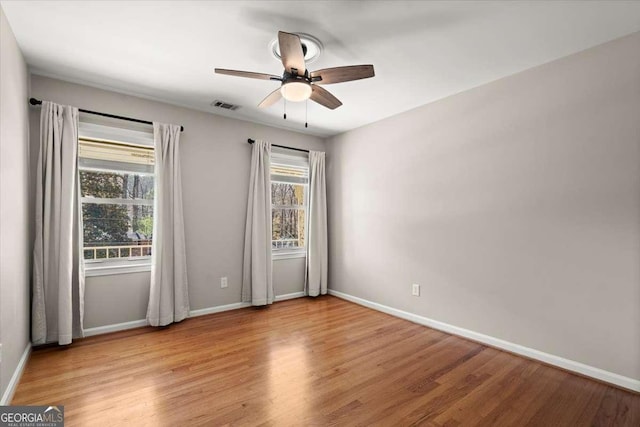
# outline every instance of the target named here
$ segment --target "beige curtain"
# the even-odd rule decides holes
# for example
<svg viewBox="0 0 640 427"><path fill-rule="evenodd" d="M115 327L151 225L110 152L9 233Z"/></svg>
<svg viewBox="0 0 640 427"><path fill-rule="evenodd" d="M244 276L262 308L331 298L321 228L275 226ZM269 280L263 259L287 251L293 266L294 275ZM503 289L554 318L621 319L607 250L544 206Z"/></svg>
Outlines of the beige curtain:
<svg viewBox="0 0 640 427"><path fill-rule="evenodd" d="M257 141L253 143L245 233L242 292L242 300L256 306L271 304L274 299L274 292L272 280L272 251L271 247L272 229L270 163L271 147L269 143L264 141Z"/></svg>
<svg viewBox="0 0 640 427"><path fill-rule="evenodd" d="M325 156L324 152L309 151L309 201L306 276L306 291L308 296L316 296L327 293L328 269L327 211L326 199Z"/></svg>
<svg viewBox="0 0 640 427"><path fill-rule="evenodd" d="M146 320L153 326L162 326L185 319L189 314L189 305L184 226L180 162L180 126L168 124L154 123L155 171L154 227L152 249L152 262L150 294Z"/></svg>
<svg viewBox="0 0 640 427"><path fill-rule="evenodd" d="M40 147L36 175L35 214L35 238L33 256L32 343L36 345L53 342L63 345L71 343L73 338L83 336L84 276L81 245L82 237L82 219L79 200L78 145L78 108L43 101L41 109L40 130Z"/></svg>

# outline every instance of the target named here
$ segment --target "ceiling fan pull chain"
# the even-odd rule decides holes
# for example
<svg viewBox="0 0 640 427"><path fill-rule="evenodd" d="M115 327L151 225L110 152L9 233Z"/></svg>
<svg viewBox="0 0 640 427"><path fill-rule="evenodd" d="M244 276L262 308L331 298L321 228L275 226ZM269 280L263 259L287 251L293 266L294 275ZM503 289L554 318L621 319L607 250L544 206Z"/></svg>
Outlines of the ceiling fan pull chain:
<svg viewBox="0 0 640 427"><path fill-rule="evenodd" d="M285 96L284 99L284 119L285 121L287 117L286 112L287 100ZM284 90L286 94L286 87L284 87Z"/></svg>
<svg viewBox="0 0 640 427"><path fill-rule="evenodd" d="M308 128L308 98L305 102L305 128Z"/></svg>

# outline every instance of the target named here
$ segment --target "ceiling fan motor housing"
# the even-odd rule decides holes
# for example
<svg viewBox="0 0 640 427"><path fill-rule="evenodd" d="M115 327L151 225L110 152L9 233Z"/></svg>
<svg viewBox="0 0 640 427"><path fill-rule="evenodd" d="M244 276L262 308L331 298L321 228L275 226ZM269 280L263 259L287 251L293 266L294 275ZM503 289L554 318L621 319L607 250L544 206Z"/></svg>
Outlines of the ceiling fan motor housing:
<svg viewBox="0 0 640 427"><path fill-rule="evenodd" d="M304 74L305 75L300 75L288 72L289 71L284 71L282 78L282 82L285 83L296 81L298 81L310 83L313 81L312 80L307 69Z"/></svg>

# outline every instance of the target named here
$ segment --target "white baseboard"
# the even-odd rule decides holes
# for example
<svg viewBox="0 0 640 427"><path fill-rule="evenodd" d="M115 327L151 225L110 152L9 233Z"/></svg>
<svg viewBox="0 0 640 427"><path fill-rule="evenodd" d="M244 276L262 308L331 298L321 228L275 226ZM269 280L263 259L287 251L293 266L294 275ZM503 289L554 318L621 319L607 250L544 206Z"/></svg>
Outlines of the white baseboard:
<svg viewBox="0 0 640 427"><path fill-rule="evenodd" d="M339 298L419 324L448 333L459 336L533 359L596 379L640 393L640 381L578 362L540 351L507 341L418 315L367 300L337 291L329 289L328 293Z"/></svg>
<svg viewBox="0 0 640 427"><path fill-rule="evenodd" d="M149 325L146 319L144 319L126 322L84 329L84 336L86 337L131 329ZM244 302L240 302L224 305L211 307L202 309L192 310L188 313L190 317L196 317L216 313L250 307L252 303ZM274 298L276 302L305 296L304 292L297 292L288 294L279 295Z"/></svg>
<svg viewBox="0 0 640 427"><path fill-rule="evenodd" d="M190 317L196 317L216 313L250 307L252 303L244 302L238 302L240 303L235 303L224 305L195 310L190 310Z"/></svg>
<svg viewBox="0 0 640 427"><path fill-rule="evenodd" d="M274 300L276 302L292 299L304 297L305 296L305 292L300 291L302 292L297 292L286 294L276 296Z"/></svg>
<svg viewBox="0 0 640 427"><path fill-rule="evenodd" d="M10 405L12 399L14 395L19 381L22 375L25 368L31 352L31 343L28 343L9 382L0 402L0 406L5 406Z"/></svg>
<svg viewBox="0 0 640 427"><path fill-rule="evenodd" d="M234 303L220 306L216 306L203 309L194 310L190 311L190 317L195 317L221 312L238 309L249 307L252 305L248 302L241 302L239 303ZM297 292L293 293L285 294L275 296L274 302L277 302L301 297L305 296L304 292Z"/></svg>
<svg viewBox="0 0 640 427"><path fill-rule="evenodd" d="M98 335L131 329L132 329L149 325L146 319L140 319L142 320L137 320L115 324L109 325L100 326L91 328L84 329L84 337L88 337Z"/></svg>

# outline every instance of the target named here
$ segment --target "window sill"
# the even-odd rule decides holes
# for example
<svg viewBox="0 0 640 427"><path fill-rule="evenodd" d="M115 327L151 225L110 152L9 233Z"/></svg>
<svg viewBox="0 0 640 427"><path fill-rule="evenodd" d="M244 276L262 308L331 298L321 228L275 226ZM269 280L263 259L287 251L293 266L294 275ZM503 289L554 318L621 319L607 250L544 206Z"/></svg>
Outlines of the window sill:
<svg viewBox="0 0 640 427"><path fill-rule="evenodd" d="M291 259L298 258L305 258L306 256L306 251L279 251L273 250L272 253L272 258L274 261L279 260Z"/></svg>
<svg viewBox="0 0 640 427"><path fill-rule="evenodd" d="M151 272L151 262L148 261L143 263L122 264L118 263L117 264L105 263L85 263L85 277L89 277L124 274L130 273L147 272Z"/></svg>

